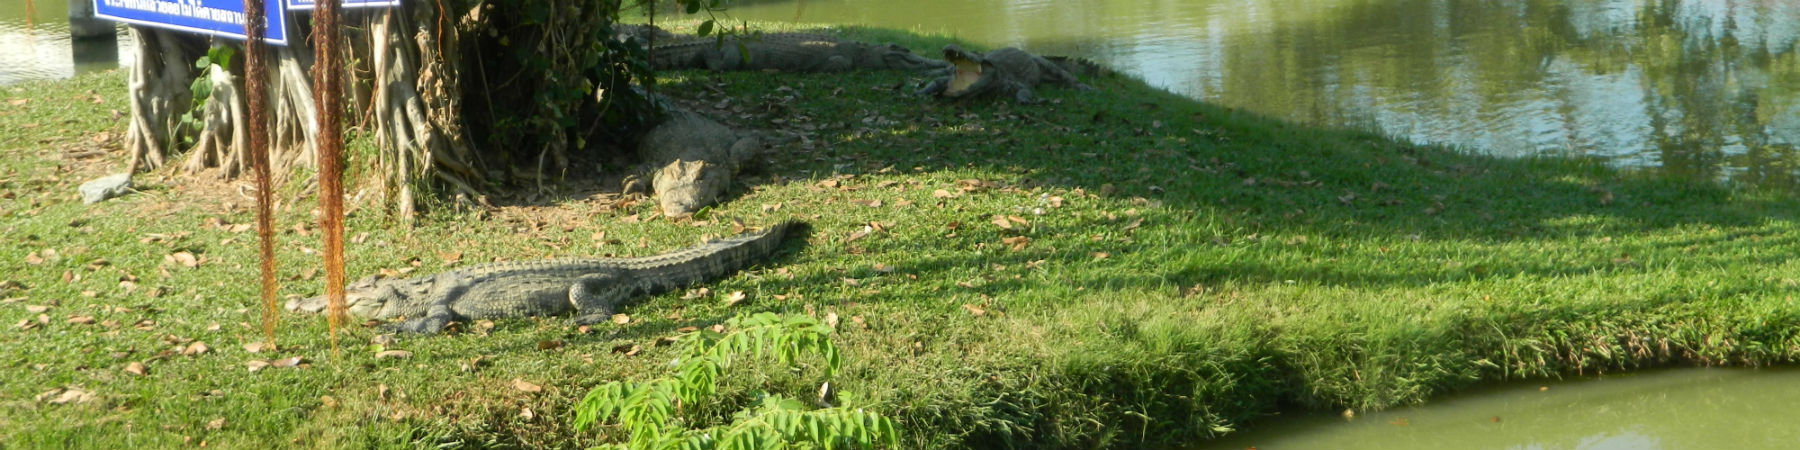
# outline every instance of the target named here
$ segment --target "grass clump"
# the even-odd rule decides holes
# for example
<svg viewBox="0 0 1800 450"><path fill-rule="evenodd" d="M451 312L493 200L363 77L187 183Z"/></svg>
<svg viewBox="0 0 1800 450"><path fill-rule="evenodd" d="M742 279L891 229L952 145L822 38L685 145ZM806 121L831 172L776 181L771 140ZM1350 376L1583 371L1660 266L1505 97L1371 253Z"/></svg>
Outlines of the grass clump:
<svg viewBox="0 0 1800 450"><path fill-rule="evenodd" d="M1556 158L1502 159L1400 142L1362 131L1315 128L1195 102L1116 76L1088 80L1099 92L1041 89L1047 104L939 103L904 95L917 77L884 71L826 75L666 73L659 90L716 117L770 133L780 144L727 202L680 221L655 216L652 205L581 188L497 198L493 210L437 209L409 230L370 208L353 210L349 273L421 274L496 259L652 254L730 231L732 219L755 225L801 217L817 232L773 261L699 290L658 296L626 307L627 323L581 330L555 318L472 324L461 335L381 341L371 329L353 328L340 355L330 353L318 317L283 315L279 350L250 353L242 345L256 340L254 243L233 225L249 223L248 202L227 183L141 175L139 194L84 208L72 188L124 158L114 150L102 162L59 156L122 129L123 74L3 88L0 106L0 256L0 369L0 443L23 448L210 445L272 447L577 447L622 442L573 431L570 410L595 385L659 377L678 350L655 342L750 311L837 319L833 341L844 360L833 380L858 387L860 404L893 418L904 432L899 447L1173 447L1232 432L1282 408L1372 409L1412 403L1477 382L1672 365L1760 365L1792 362L1800 352L1796 336L1795 198L1789 193L1616 170L1591 161ZM746 361L697 413L718 419L759 403L755 392L809 392L817 380L774 363ZM280 218L283 294L319 292L309 201L289 195ZM304 365L247 372L247 361L294 357ZM922 53L943 46L943 38L917 37L903 43ZM70 388L93 395L86 401L52 402ZM166 257L182 251L197 257L192 267ZM407 359L375 356L393 348L411 352ZM91 88L104 102L74 102ZM198 341L211 350L184 353Z"/></svg>

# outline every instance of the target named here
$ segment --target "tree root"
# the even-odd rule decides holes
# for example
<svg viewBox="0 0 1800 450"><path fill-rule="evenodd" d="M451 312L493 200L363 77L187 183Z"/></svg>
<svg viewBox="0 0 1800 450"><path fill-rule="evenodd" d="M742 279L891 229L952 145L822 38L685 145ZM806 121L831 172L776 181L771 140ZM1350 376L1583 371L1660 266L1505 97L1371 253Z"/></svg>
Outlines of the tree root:
<svg viewBox="0 0 1800 450"><path fill-rule="evenodd" d="M136 43L136 65L131 69L129 77L131 119L127 133L126 146L130 153L129 172L157 169L166 163L168 150L192 132L182 125L181 117L191 109L193 99L188 84L194 77L193 60L202 52L198 49L200 40L173 32L133 25L128 28Z"/></svg>
<svg viewBox="0 0 1800 450"><path fill-rule="evenodd" d="M204 107L202 129L194 149L190 151L184 169L190 173L197 173L209 167L218 167L222 178L233 178L250 167L247 124L248 120L247 108L242 93L243 80L216 64L207 71L211 88L211 95Z"/></svg>

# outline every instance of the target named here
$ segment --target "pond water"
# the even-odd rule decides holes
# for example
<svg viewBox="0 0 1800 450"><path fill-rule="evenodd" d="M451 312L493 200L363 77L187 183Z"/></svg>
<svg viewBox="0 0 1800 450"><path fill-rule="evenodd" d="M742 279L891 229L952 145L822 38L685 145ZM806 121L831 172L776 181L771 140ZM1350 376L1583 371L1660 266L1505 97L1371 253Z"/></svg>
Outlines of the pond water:
<svg viewBox="0 0 1800 450"><path fill-rule="evenodd" d="M1800 412L1800 369L1681 369L1633 373L1551 383L1515 383L1437 399L1423 406L1357 414L1352 420L1337 414L1318 414L1276 419L1250 425L1245 432L1200 445L1204 449L1448 449L1567 449L1606 450L1794 449L1800 447L1800 428L1793 425Z"/></svg>
<svg viewBox="0 0 1800 450"><path fill-rule="evenodd" d="M1495 155L1577 155L1601 158L1623 167L1659 167L1669 172L1706 178L1795 187L1800 129L1800 1L1783 0L891 0L740 1L728 11L731 17L758 20L869 25L947 33L990 46L1018 46L1034 52L1087 57L1183 95L1282 118L1328 126L1368 126L1418 142L1447 144Z"/></svg>
<svg viewBox="0 0 1800 450"><path fill-rule="evenodd" d="M0 0L0 85L29 80L67 78L77 74L131 65L132 58L130 37L121 26L115 36L72 40L68 20L68 0Z"/></svg>

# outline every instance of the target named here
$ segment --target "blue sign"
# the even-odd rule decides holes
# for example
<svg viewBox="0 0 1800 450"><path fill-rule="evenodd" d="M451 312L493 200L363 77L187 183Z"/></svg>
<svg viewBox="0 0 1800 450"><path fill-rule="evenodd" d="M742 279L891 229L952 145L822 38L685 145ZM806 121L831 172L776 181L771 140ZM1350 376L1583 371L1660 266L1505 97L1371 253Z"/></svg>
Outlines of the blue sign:
<svg viewBox="0 0 1800 450"><path fill-rule="evenodd" d="M230 38L245 39L244 28L243 0L94 0L96 17L140 25L185 31ZM266 42L282 45L287 43L285 28L287 20L281 0L264 0L267 28L265 35Z"/></svg>
<svg viewBox="0 0 1800 450"><path fill-rule="evenodd" d="M340 5L346 8L369 7L386 7L399 6L400 0L340 0ZM315 9L317 5L317 0L288 0L288 9L298 11Z"/></svg>

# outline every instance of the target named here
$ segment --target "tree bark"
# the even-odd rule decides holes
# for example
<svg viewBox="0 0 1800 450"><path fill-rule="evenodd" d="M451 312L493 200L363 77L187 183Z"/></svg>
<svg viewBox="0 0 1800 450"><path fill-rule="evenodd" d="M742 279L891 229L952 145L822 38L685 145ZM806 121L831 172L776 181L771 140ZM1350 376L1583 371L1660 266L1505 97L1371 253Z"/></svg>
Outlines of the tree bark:
<svg viewBox="0 0 1800 450"><path fill-rule="evenodd" d="M189 85L195 76L193 62L202 52L200 48L201 39L163 30L132 25L128 28L136 43L136 64L129 73L130 105L132 113L127 134L126 146L130 151L129 171L153 170L166 164L168 150L193 131L182 125L181 118L191 110L193 98Z"/></svg>

